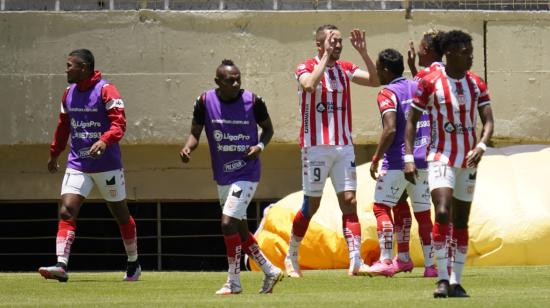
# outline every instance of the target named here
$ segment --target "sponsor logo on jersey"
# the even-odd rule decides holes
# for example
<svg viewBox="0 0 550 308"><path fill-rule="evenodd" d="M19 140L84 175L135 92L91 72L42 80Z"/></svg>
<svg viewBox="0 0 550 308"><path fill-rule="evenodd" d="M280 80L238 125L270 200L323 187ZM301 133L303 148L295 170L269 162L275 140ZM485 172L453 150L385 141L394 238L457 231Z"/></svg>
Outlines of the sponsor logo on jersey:
<svg viewBox="0 0 550 308"><path fill-rule="evenodd" d="M241 134L233 135L228 133L224 133L219 130L215 130L213 133L214 139L218 142L223 141L221 140L237 141L246 140L250 140L250 136L245 134Z"/></svg>
<svg viewBox="0 0 550 308"><path fill-rule="evenodd" d="M218 144L217 147L218 152L244 152L251 146L249 145L222 145Z"/></svg>
<svg viewBox="0 0 550 308"><path fill-rule="evenodd" d="M242 160L233 160L235 161L231 161L224 164L223 167L224 172L233 172L242 168L246 165L246 162Z"/></svg>
<svg viewBox="0 0 550 308"><path fill-rule="evenodd" d="M71 119L71 126L76 129L77 128L84 128L82 129L96 127L101 127L101 123L100 122L92 121L80 121L73 119Z"/></svg>
<svg viewBox="0 0 550 308"><path fill-rule="evenodd" d="M473 126L465 126L461 123L454 123L446 122L444 125L444 130L448 133L465 134L474 131L475 127Z"/></svg>
<svg viewBox="0 0 550 308"><path fill-rule="evenodd" d="M324 111L331 113L335 112L335 110L339 110L344 111L346 110L346 108L342 106L338 106L332 102L319 102L316 106L316 110L321 113L326 112Z"/></svg>

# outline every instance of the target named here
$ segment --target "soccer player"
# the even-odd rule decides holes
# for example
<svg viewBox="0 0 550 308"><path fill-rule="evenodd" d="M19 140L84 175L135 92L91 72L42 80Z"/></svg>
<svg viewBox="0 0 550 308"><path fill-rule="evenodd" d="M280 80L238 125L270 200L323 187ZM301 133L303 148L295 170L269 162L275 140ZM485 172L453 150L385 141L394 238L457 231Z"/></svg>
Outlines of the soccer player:
<svg viewBox="0 0 550 308"><path fill-rule="evenodd" d="M61 110L51 146L47 168L52 173L58 172L58 156L65 148L70 136L70 151L61 190L60 218L56 240L57 264L49 267L40 267L39 272L45 279L55 279L65 283L68 279L67 267L72 244L75 239L76 223L81 206L95 184L119 226L127 256L127 268L123 281L135 281L140 277L141 269L138 261L136 225L127 207L124 174L119 143L125 133L126 125L124 103L116 87L103 79L100 72L94 70L94 56L88 49L79 49L71 52L68 57L66 73L69 86L65 91L61 101Z"/></svg>
<svg viewBox="0 0 550 308"><path fill-rule="evenodd" d="M420 66L425 68L417 72L415 65L416 53L412 41L409 46L410 48L408 52L408 65L415 80L419 81L424 77L434 71L443 69L444 65L442 61L443 55L440 46L440 41L445 32L437 29L430 29L429 31L425 32L419 44L418 61ZM453 238L453 227L452 223L449 223L449 231L447 236L448 248L448 259L451 261L454 255L453 251L456 246L456 238ZM448 271L451 272L451 262L448 262Z"/></svg>
<svg viewBox="0 0 550 308"><path fill-rule="evenodd" d="M420 177L415 186L405 179L403 170L405 149L404 140L406 117L410 109L410 104L417 87L417 82L405 79L402 75L404 70L403 57L399 52L393 49L386 49L380 52L376 65L379 81L386 86L378 94L377 102L382 118L383 129L378 146L372 159L370 170L371 177L377 181L375 192L375 202L373 208L377 221L377 228L381 252L380 260L376 262L367 271L372 275L392 276L399 272L410 272L414 267L409 255L409 249L410 231L412 220L407 197L411 197L413 210L418 223L425 263L424 277L433 277L437 275L433 258L431 239L432 224L430 210L431 206L427 178L426 149L430 136L430 131L428 115L423 114L418 124L414 146L414 156ZM393 237L394 231L397 236L397 243L398 253L393 260ZM380 160L383 154L382 171L377 175Z"/></svg>
<svg viewBox="0 0 550 308"><path fill-rule="evenodd" d="M260 178L260 162L259 157L273 136L274 131L266 105L262 98L249 91L241 89L241 72L232 60L223 60L216 70L215 82L219 88L209 90L198 97L195 103L190 135L180 153L183 163L189 162L191 153L198 145L203 128L205 128L210 150L213 174L218 186L218 194L223 210L221 220L221 226L224 237L229 267L227 282L215 293L219 295L237 294L241 293L240 270L241 251L244 250L261 268L265 275L260 293L271 293L276 283L284 277L283 272L269 261L262 252L253 234L249 232L246 218L246 210L254 195ZM262 129L259 139L257 125Z"/></svg>
<svg viewBox="0 0 550 308"><path fill-rule="evenodd" d="M441 49L447 59L444 69L436 71L424 77L420 82L412 104L412 108L406 126L406 135L405 176L410 182L415 183L417 171L413 154L417 123L423 111L427 110L430 116L432 135L427 156L429 185L435 209L435 221L432 233L435 255L437 259L438 281L433 297L468 297L467 293L460 284L468 247L468 221L475 188L477 166L486 150L486 145L492 136L494 124L487 86L478 75L468 70L472 67L473 55L472 39L470 35L459 30L454 30L445 34L441 40ZM447 244L446 239L450 222L453 223L457 246L450 276L447 270ZM482 133L479 141L476 133L476 127L478 112L483 126Z"/></svg>
<svg viewBox="0 0 550 308"><path fill-rule="evenodd" d="M443 64L442 60L443 54L440 48L440 40L445 32L435 29L430 29L429 31L425 32L419 44L419 49L417 54L412 41L409 46L408 57L408 65L412 75L417 81L432 72L443 68ZM417 71L415 64L416 56L418 53L418 61L420 66L424 67L424 69Z"/></svg>
<svg viewBox="0 0 550 308"><path fill-rule="evenodd" d="M354 63L339 60L342 49L342 35L335 25L323 25L317 29L315 39L318 55L298 65L295 74L299 84L298 91L302 120L300 135L300 145L302 149L302 178L304 198L302 207L294 217L288 252L284 262L288 277L302 277L298 259L298 250L301 242L305 235L311 218L319 207L326 178L330 176L335 189L342 214L343 233L349 250L350 265L348 273L351 275L366 274L366 269L360 256L361 230L357 214L355 157L351 133L352 127L350 81L360 85L375 87L379 85L375 66L368 53L365 38L365 32L355 29L351 33L350 42L359 53L367 67L367 71L360 70Z"/></svg>

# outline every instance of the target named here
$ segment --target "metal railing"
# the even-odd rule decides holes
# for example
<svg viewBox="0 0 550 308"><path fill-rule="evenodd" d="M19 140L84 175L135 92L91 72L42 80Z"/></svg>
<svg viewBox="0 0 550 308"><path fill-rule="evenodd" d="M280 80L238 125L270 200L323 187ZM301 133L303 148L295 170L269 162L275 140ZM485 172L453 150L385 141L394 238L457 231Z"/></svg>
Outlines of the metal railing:
<svg viewBox="0 0 550 308"><path fill-rule="evenodd" d="M99 10L137 10L141 9L164 10L273 10L277 11L292 10L391 10L408 8L413 9L446 10L501 10L505 11L528 10L550 10L550 0L0 0L0 11L23 11L28 10L51 11L76 11Z"/></svg>
<svg viewBox="0 0 550 308"><path fill-rule="evenodd" d="M156 202L151 204L130 203L138 228L138 243L140 259L147 258L147 267L157 270L174 269L169 266L163 266L163 259L168 257L175 258L193 258L203 260L212 264L219 263L225 264L225 251L223 245L223 236L219 231L219 205L215 202L208 202L192 203L211 213L206 216L185 209L190 207L183 203ZM52 260L55 255L55 234L58 218L51 215L38 214L31 218L0 218L0 245L5 248L0 250L0 257L13 261L21 257L36 257L40 259ZM101 257L111 258L125 256L122 246L120 236L117 232L113 219L109 214L91 218L83 215L78 219L79 227L76 238L80 245L87 249L73 249L71 254L72 258L86 257L90 258ZM250 205L248 213L251 231L255 230L261 222L263 210L270 202L253 201ZM195 243L201 242L205 244L206 249L194 245L191 249L179 249L179 243L183 241ZM16 264L8 265L4 263L0 270L22 270ZM0 204L4 213L9 212L7 207L14 206L24 207L29 205L23 204ZM183 226L194 224L193 230L174 229L174 226ZM98 222L109 231L98 230ZM86 204L83 208L96 206L100 204ZM219 243L212 247L212 239ZM176 216L174 207L179 207ZM51 208L55 204L45 205ZM186 268L191 269L198 270L198 268ZM149 207L155 206L154 210ZM43 218L39 216L48 216Z"/></svg>

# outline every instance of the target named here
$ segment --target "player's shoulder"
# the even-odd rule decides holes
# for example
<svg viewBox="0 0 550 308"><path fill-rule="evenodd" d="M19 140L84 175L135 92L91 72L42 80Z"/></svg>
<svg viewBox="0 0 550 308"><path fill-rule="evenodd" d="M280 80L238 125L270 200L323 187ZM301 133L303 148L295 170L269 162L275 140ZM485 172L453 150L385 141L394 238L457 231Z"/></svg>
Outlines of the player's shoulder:
<svg viewBox="0 0 550 308"><path fill-rule="evenodd" d="M395 93L388 87L383 87L378 93L379 99L380 97L384 97L391 98Z"/></svg>
<svg viewBox="0 0 550 308"><path fill-rule="evenodd" d="M350 70L358 67L353 63L349 61L339 60L335 62L342 67L342 68L346 70Z"/></svg>
<svg viewBox="0 0 550 308"><path fill-rule="evenodd" d="M485 83L485 82L479 75L474 72L470 71L467 71L466 74L467 77L474 80L475 82L479 84L480 83Z"/></svg>
<svg viewBox="0 0 550 308"><path fill-rule="evenodd" d="M315 58L309 58L304 61L297 64L296 67L297 70L303 70L314 67L317 63L317 62Z"/></svg>

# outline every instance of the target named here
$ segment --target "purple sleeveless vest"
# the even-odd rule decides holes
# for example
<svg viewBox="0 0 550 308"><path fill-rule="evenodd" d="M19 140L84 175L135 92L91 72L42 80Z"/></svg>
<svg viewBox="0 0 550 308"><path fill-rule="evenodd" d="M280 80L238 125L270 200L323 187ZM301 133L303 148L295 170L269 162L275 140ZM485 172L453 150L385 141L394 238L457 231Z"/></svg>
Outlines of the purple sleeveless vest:
<svg viewBox="0 0 550 308"><path fill-rule="evenodd" d="M67 110L70 120L70 149L68 160L67 167L73 169L88 173L95 173L109 171L122 168L121 154L119 145L118 143L107 146L105 153L97 159L92 158L89 154L90 147L99 140L102 134L109 130L111 123L108 118L107 110L102 100L101 89L108 82L102 79L89 89L82 92L77 89L75 84L71 85L66 98L66 104Z"/></svg>
<svg viewBox="0 0 550 308"><path fill-rule="evenodd" d="M226 103L221 101L216 94L214 89L206 91L205 100L206 113L205 120L205 131L208 139L211 157L214 180L220 185L228 185L238 181L245 181L258 182L260 178L260 160L244 161L243 157L250 146L258 144L258 131L253 109L253 95L251 92L244 90L239 98L232 102Z"/></svg>
<svg viewBox="0 0 550 308"><path fill-rule="evenodd" d="M397 99L396 130L394 141L384 155L384 159L382 165L382 170L403 170L404 164L405 145L404 140L405 130L408 114L411 107L411 103L417 88L417 82L400 77L394 80L385 87L395 94ZM426 157L426 148L430 140L430 130L429 115L424 112L421 116L417 125L417 132L415 140L414 150L415 163L418 169L423 169L427 168Z"/></svg>

